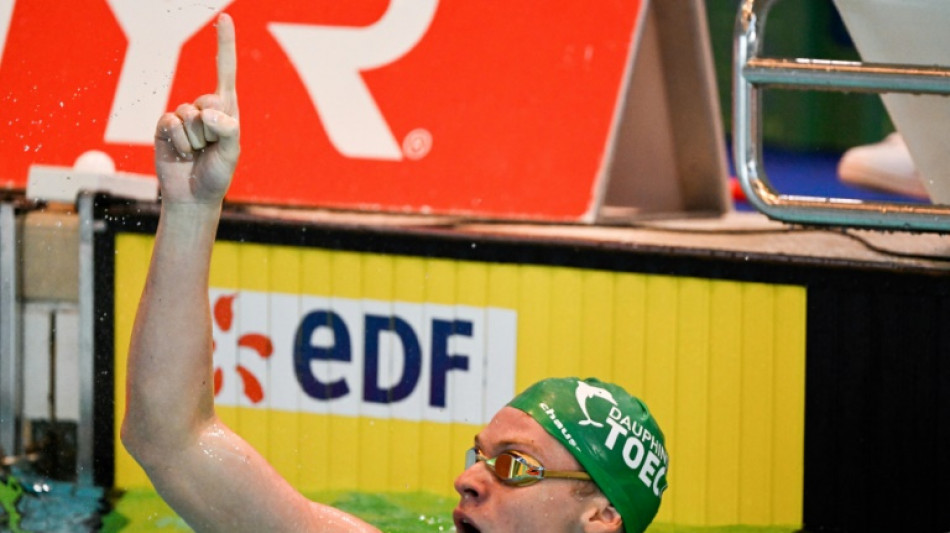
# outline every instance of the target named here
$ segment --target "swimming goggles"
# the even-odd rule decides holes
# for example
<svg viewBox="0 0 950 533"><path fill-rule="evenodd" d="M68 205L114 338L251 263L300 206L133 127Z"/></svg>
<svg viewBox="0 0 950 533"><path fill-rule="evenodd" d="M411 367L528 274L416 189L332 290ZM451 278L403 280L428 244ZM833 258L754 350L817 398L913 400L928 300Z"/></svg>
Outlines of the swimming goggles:
<svg viewBox="0 0 950 533"><path fill-rule="evenodd" d="M477 462L484 462L492 473L502 482L508 485L520 487L527 486L548 478L583 480L591 480L590 474L582 471L561 471L547 470L534 458L524 453L512 450L503 452L493 458L489 458L481 454L477 448L473 447L466 451L466 470Z"/></svg>

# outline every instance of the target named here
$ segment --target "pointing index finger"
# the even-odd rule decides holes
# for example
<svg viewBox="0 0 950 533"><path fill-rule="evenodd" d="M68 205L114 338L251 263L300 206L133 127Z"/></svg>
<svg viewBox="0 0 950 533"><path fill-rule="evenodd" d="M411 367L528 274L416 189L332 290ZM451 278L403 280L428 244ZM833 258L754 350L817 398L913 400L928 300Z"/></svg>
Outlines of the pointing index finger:
<svg viewBox="0 0 950 533"><path fill-rule="evenodd" d="M217 55L217 86L216 93L225 101L228 113L233 114L237 113L236 79L236 72L237 64L235 38L235 30L233 21L228 14L223 13L218 17L217 24L218 50Z"/></svg>

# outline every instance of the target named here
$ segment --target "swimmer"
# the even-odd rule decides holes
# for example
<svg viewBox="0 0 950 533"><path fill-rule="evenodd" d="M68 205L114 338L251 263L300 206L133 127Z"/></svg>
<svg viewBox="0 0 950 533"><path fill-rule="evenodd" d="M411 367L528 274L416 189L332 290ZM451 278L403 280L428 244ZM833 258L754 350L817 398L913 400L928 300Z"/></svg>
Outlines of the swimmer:
<svg viewBox="0 0 950 533"><path fill-rule="evenodd" d="M127 383L127 408L122 426L122 442L143 468L160 494L195 531L377 532L373 526L340 510L306 499L275 471L261 455L216 416L212 387L212 329L208 290L210 257L223 202L240 154L240 133L236 83L235 31L232 19L225 13L218 18L217 90L160 117L155 134L156 171L161 187L162 205L151 263L132 334ZM453 515L458 532L528 531L643 532L656 514L666 485L668 460L661 432L644 404L619 387L591 379L559 378L544 380L525 390L500 411L474 439L467 466L454 483L461 499Z"/></svg>

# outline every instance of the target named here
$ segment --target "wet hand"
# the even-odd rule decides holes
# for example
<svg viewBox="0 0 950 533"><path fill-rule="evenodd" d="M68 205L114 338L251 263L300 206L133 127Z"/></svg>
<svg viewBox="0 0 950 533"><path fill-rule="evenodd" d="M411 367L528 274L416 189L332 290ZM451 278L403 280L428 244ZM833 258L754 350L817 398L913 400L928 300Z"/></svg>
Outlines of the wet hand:
<svg viewBox="0 0 950 533"><path fill-rule="evenodd" d="M165 113L160 119L156 128L155 143L156 171L161 187L163 203L202 203L219 205L228 189L240 153L238 109L236 89L236 56L234 23L228 14L221 14L217 21L218 48L217 63L218 84L215 93L203 95L192 103L180 105L173 113Z"/></svg>

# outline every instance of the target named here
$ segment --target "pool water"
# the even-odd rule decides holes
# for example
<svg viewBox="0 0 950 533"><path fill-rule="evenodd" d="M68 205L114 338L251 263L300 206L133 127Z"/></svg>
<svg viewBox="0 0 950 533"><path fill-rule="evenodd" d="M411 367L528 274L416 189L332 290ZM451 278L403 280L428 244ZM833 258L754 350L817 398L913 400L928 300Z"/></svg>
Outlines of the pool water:
<svg viewBox="0 0 950 533"><path fill-rule="evenodd" d="M325 502L358 516L387 533L427 533L455 531L450 515L458 500L422 493L392 494L342 493L323 493L307 493L312 500ZM137 490L124 493L115 503L114 510L104 518L102 532L192 531L152 490ZM646 533L791 533L800 529L795 527L754 527L750 526L694 527L654 524Z"/></svg>
<svg viewBox="0 0 950 533"><path fill-rule="evenodd" d="M1 473L0 478L0 531L15 533L37 532L50 533L78 533L98 531L101 515L108 508L104 495L105 491L98 487L80 486L74 483L52 480L23 469L15 467L11 471Z"/></svg>
<svg viewBox="0 0 950 533"><path fill-rule="evenodd" d="M24 533L28 532L59 533L103 532L116 533L162 531L192 531L187 525L153 490L141 489L108 494L99 487L82 487L72 483L53 481L26 470L15 470L0 477L0 533ZM312 500L326 503L360 517L387 533L429 533L454 531L450 513L458 500L425 493L316 492L305 495ZM647 533L790 533L799 529L794 527L762 527L740 526L716 527L687 527L654 523Z"/></svg>
<svg viewBox="0 0 950 533"><path fill-rule="evenodd" d="M311 500L324 502L358 516L388 533L428 533L455 530L450 516L457 500L421 493L393 494L373 494L350 492L321 492L306 494ZM111 532L191 531L181 518L176 515L153 490L133 490L124 493L116 501L113 511L103 518L102 532Z"/></svg>

